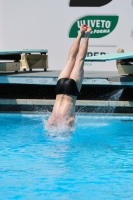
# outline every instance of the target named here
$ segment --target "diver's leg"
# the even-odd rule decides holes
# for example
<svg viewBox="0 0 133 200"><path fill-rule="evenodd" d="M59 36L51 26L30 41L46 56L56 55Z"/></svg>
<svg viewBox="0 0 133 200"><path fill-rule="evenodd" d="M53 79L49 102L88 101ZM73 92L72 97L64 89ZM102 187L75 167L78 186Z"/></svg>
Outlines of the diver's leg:
<svg viewBox="0 0 133 200"><path fill-rule="evenodd" d="M58 79L63 78L69 78L75 64L77 54L78 54L80 43L82 36L84 33L86 29L86 25L82 25L80 29L80 31L70 50L69 53L67 62L65 66L61 72L58 78Z"/></svg>
<svg viewBox="0 0 133 200"><path fill-rule="evenodd" d="M87 51L88 47L88 43L91 30L91 28L89 27L87 27L87 31L85 31L85 36L81 46L79 49L78 55L73 69L71 73L70 78L74 79L76 81L79 92L80 91L83 79L84 71L83 67L84 65L84 61Z"/></svg>

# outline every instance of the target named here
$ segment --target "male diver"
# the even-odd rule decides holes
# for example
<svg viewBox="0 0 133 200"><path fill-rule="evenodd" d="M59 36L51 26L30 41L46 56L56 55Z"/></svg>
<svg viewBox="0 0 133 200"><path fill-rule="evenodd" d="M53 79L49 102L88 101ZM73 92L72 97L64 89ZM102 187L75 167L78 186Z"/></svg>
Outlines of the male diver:
<svg viewBox="0 0 133 200"><path fill-rule="evenodd" d="M81 88L83 79L84 71L83 67L84 65L84 60L87 52L88 46L89 37L91 32L91 28L85 24L80 27L80 30L77 37L72 46L69 52L67 63L61 72L58 78L57 84L55 89L56 93L56 98L52 113L48 120L48 128L50 128L63 125L67 125L70 130L73 128L75 119L75 108L76 100ZM81 47L80 42L83 35L84 37Z"/></svg>

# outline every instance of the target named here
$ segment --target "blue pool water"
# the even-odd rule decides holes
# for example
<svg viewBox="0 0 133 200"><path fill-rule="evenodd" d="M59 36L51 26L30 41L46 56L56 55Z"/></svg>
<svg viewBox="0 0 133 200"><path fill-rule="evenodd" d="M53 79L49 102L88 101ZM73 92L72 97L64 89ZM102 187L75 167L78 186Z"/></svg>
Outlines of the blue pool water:
<svg viewBox="0 0 133 200"><path fill-rule="evenodd" d="M66 134L61 136L57 133L57 137L53 137L47 133L44 126L47 116L35 115L10 115L0 114L0 200L12 200L21 199L28 200L32 199L39 200L72 200L76 199L87 200L112 200L133 199L133 119L124 117L115 119L104 116L100 116L78 115L75 130L72 135Z"/></svg>

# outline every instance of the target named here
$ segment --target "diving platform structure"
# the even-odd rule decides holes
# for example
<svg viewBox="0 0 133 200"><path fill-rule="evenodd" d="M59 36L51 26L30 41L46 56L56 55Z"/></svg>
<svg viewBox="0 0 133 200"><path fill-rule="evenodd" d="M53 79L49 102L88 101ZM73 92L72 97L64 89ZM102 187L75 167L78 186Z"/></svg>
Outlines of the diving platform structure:
<svg viewBox="0 0 133 200"><path fill-rule="evenodd" d="M24 72L25 71L21 71L17 73L12 72L0 73L0 84L17 84L26 85L34 85L55 86L57 82L57 81L60 71L51 71L49 70L45 72L43 71L31 71L33 72L28 71ZM111 87L115 86L122 87L133 87L133 76L123 75L119 75L117 71L85 71L84 76L83 82L83 86L102 86L106 87L107 86Z"/></svg>
<svg viewBox="0 0 133 200"><path fill-rule="evenodd" d="M129 62L133 62L133 52L130 52L126 53L122 52L122 53L106 54L106 55L95 56L87 57L86 56L85 61L96 62L102 62L116 60L120 60Z"/></svg>
<svg viewBox="0 0 133 200"><path fill-rule="evenodd" d="M133 52L126 52L125 54L123 49L118 49L117 53L113 54L109 54L98 56L94 56L85 58L85 62L103 62L116 60L116 66L118 70L119 75L120 74L124 74L133 75ZM120 51L122 52L119 52Z"/></svg>
<svg viewBox="0 0 133 200"><path fill-rule="evenodd" d="M24 70L25 72L28 68L28 70L32 71L32 69L34 69L43 68L45 72L46 71L48 67L48 54L47 56L48 50L40 49L34 50L30 49L26 49L24 50L16 50L0 51L0 71L13 71L17 72L20 71L20 68Z"/></svg>
<svg viewBox="0 0 133 200"><path fill-rule="evenodd" d="M44 110L47 108L52 109L54 103L55 95L55 87L60 71L47 70L48 66L48 59L47 50L24 50L20 51L8 51L0 52L0 61L2 61L0 65L0 86L1 90L0 105L0 111L8 112L10 111L17 112L19 111L24 112L35 111L39 109ZM113 112L118 113L133 113L133 99L132 95L133 87L133 53L125 53L121 53L89 57L85 58L85 62L103 62L107 61L116 60L116 65L119 71L85 71L82 90L76 103L76 107L77 111L82 110L82 112L92 112L92 110L98 107L97 112L103 113L103 110L108 113L108 109L115 108ZM122 100L116 99L118 100L106 100L106 95L108 96L109 91L112 92L116 90L121 90L121 88L123 92ZM104 93L105 97L102 97Z"/></svg>
<svg viewBox="0 0 133 200"><path fill-rule="evenodd" d="M41 49L39 50L26 49L26 50L3 51L0 51L0 84L17 84L40 85L56 85L58 76L61 71L47 71L48 65L48 50ZM117 53L113 54L109 54L98 56L86 57L84 62L102 62L116 60L116 65L119 70L114 72L106 71L107 72L99 71L85 71L85 73L83 81L83 85L90 86L118 86L133 87L133 52L125 53L124 54L124 50L119 49ZM43 69L43 72L38 70ZM33 72L32 69L36 69ZM14 71L17 72L19 73L14 73ZM21 66L21 71L19 70Z"/></svg>

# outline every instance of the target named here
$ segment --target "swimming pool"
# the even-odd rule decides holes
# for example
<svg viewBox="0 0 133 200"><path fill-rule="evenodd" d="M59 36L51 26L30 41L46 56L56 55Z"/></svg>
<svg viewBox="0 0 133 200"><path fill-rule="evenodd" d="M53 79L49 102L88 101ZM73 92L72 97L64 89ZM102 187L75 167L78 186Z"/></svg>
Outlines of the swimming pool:
<svg viewBox="0 0 133 200"><path fill-rule="evenodd" d="M47 133L44 127L44 122L48 117L45 115L0 114L0 195L0 199L5 200L10 199L16 199L57 200L71 200L75 199L90 200L94 199L95 200L103 199L113 200L132 199L133 195L133 117L110 117L98 115L78 115L75 130L72 135L64 135L53 137Z"/></svg>

